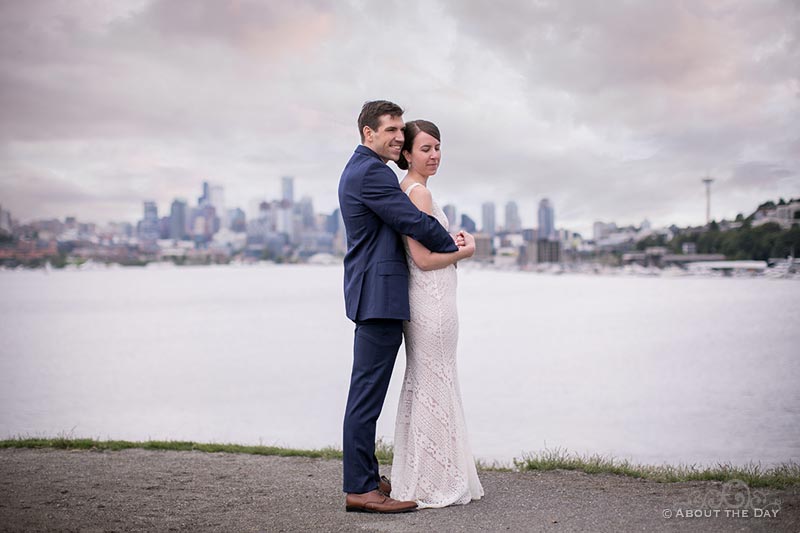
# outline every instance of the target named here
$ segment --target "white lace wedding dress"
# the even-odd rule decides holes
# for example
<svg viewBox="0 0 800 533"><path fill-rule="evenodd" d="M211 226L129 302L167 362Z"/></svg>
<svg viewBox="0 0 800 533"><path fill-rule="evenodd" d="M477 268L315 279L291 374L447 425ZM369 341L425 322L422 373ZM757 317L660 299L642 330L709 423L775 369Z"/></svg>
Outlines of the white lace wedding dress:
<svg viewBox="0 0 800 533"><path fill-rule="evenodd" d="M417 501L420 508L465 504L484 495L469 445L456 368L458 325L456 302L457 276L454 264L439 270L422 271L413 263L407 248L409 279L410 321L404 323L404 339L406 350L406 369L396 419L392 473L392 498ZM447 230L447 218L434 201L433 214ZM417 184L413 184L404 192L409 193Z"/></svg>

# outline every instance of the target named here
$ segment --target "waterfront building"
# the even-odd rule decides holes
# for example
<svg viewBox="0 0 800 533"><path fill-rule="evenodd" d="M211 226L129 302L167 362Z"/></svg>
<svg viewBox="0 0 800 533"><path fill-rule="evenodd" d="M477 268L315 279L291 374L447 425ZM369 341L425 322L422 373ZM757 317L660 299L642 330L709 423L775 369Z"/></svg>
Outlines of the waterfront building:
<svg viewBox="0 0 800 533"><path fill-rule="evenodd" d="M456 207L452 204L448 204L443 207L443 211L448 221L449 227L449 231L453 232L458 230L457 223Z"/></svg>
<svg viewBox="0 0 800 533"><path fill-rule="evenodd" d="M339 228L340 211L337 207L331 214L326 216L325 226L324 227L326 232L336 236Z"/></svg>
<svg viewBox="0 0 800 533"><path fill-rule="evenodd" d="M226 211L224 197L224 190L223 186L213 185L209 187L209 195L208 204L214 208L216 215L219 219L219 226L217 230L228 225L225 219Z"/></svg>
<svg viewBox="0 0 800 533"><path fill-rule="evenodd" d="M788 230L794 225L800 224L800 199L792 199L786 204L783 199L777 206L764 208L758 210L754 213L752 225L754 227L769 223L777 223L783 230Z"/></svg>
<svg viewBox="0 0 800 533"><path fill-rule="evenodd" d="M536 260L537 263L559 263L561 259L561 243L556 240L540 240L537 241Z"/></svg>
<svg viewBox="0 0 800 533"><path fill-rule="evenodd" d="M601 221L596 221L593 225L593 241L598 242L609 237L613 233L617 232L617 227L615 223L605 223Z"/></svg>
<svg viewBox="0 0 800 533"><path fill-rule="evenodd" d="M294 177L290 176L285 176L281 178L282 190L282 194L281 199L288 202L290 204L294 204Z"/></svg>
<svg viewBox="0 0 800 533"><path fill-rule="evenodd" d="M461 228L469 233L475 234L476 230L476 224L474 220L466 214L462 214L461 219Z"/></svg>
<svg viewBox="0 0 800 533"><path fill-rule="evenodd" d="M316 230L316 218L314 214L313 203L312 198L308 196L305 196L301 198L300 202L295 205L295 212L299 215L300 225L304 231L307 230Z"/></svg>
<svg viewBox="0 0 800 533"><path fill-rule="evenodd" d="M2 206L0 206L0 235L5 235L7 236L12 234L12 221L10 212L2 209Z"/></svg>
<svg viewBox="0 0 800 533"><path fill-rule="evenodd" d="M521 220L520 218L517 204L513 201L508 201L505 207L505 221L504 228L506 232L513 233L517 233L521 231Z"/></svg>
<svg viewBox="0 0 800 533"><path fill-rule="evenodd" d="M537 229L533 228L522 229L522 236L524 241L528 243L534 242L538 240L538 233Z"/></svg>
<svg viewBox="0 0 800 533"><path fill-rule="evenodd" d="M143 219L140 221L138 234L140 239L144 241L150 241L154 242L159 238L160 230L160 223L157 206L154 201L145 201L143 205ZM71 224L67 223L67 228L69 228Z"/></svg>
<svg viewBox="0 0 800 533"><path fill-rule="evenodd" d="M246 231L246 216L244 211L240 208L228 209L227 216L227 228L236 233L242 233Z"/></svg>
<svg viewBox="0 0 800 533"><path fill-rule="evenodd" d="M495 205L493 202L486 202L482 204L482 232L493 237L496 232Z"/></svg>
<svg viewBox="0 0 800 533"><path fill-rule="evenodd" d="M202 185L202 195L198 199L198 206L201 207L205 205L209 201L210 197L210 187L208 182L204 181Z"/></svg>
<svg viewBox="0 0 800 533"><path fill-rule="evenodd" d="M544 198L539 202L538 213L538 240L550 240L555 238L554 209L548 198Z"/></svg>
<svg viewBox="0 0 800 533"><path fill-rule="evenodd" d="M476 246L476 250L473 258L478 261L491 262L493 255L493 246L492 242L493 238L489 235L485 233L474 234Z"/></svg>
<svg viewBox="0 0 800 533"><path fill-rule="evenodd" d="M175 199L171 205L169 221L169 238L176 240L184 240L187 236L187 204L185 200Z"/></svg>

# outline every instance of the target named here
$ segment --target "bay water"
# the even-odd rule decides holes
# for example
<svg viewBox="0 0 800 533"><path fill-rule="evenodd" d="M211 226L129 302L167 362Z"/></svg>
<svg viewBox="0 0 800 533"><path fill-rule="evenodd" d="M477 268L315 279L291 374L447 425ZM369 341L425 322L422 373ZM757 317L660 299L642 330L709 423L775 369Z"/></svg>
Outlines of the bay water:
<svg viewBox="0 0 800 533"><path fill-rule="evenodd" d="M459 270L459 377L472 448L477 458L507 462L529 451L558 448L581 454L600 454L647 464L782 463L800 458L800 282L757 278L648 277L539 274L478 269L467 264ZM224 442L310 448L341 445L341 426L352 359L353 325L344 316L341 266L291 265L227 266L0 272L0 437L62 435L108 439ZM377 434L391 443L404 358L401 348Z"/></svg>

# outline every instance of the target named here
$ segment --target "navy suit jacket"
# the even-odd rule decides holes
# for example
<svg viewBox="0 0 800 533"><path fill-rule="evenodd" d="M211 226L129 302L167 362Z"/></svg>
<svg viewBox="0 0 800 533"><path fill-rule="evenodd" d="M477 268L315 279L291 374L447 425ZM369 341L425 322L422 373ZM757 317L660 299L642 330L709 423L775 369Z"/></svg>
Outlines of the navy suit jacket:
<svg viewBox="0 0 800 533"><path fill-rule="evenodd" d="M408 273L404 248L401 235L408 235L433 252L454 252L458 249L450 235L435 218L419 210L400 188L397 177L375 152L363 145L359 145L342 173L338 190L340 209L344 221L348 250L344 259L344 292L347 317L353 321L379 318L409 320Z"/></svg>

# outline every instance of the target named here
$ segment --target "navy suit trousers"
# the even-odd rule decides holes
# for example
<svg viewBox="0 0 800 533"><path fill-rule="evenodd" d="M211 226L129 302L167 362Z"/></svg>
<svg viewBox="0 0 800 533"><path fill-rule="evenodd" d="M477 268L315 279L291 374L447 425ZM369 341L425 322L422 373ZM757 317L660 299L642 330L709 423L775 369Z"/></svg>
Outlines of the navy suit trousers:
<svg viewBox="0 0 800 533"><path fill-rule="evenodd" d="M343 490L347 493L364 493L377 489L379 480L379 465L375 453L376 424L382 409L398 351L402 341L403 321L394 319L371 319L356 322L354 345L354 355L350 386L344 420L343 435Z"/></svg>

